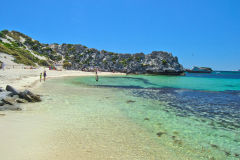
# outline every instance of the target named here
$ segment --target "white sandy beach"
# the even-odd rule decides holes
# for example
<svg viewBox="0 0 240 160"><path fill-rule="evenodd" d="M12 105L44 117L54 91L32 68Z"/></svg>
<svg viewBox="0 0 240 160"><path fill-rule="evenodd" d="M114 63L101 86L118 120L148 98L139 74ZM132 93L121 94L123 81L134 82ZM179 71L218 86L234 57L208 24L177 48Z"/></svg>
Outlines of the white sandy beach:
<svg viewBox="0 0 240 160"><path fill-rule="evenodd" d="M62 104L62 106L55 106L54 112L49 112L46 106L50 102L45 102L24 104L24 111L0 111L0 137L1 142L0 147L0 159L9 160L30 160L34 159L39 160L53 159L60 160L96 159L152 159L156 156L160 159L166 159L166 150L158 146L154 141L145 138L147 133L120 113L120 111L110 105L108 106L99 104L98 108L94 113L90 112L88 108L83 109L75 113L69 108L65 109L61 108L71 102L66 100L66 104ZM40 85L45 83L39 83L39 73L45 69L43 68L37 69L7 69L0 71L1 79L0 87L4 87L8 84L13 86L19 90L28 89L32 90L36 93ZM48 79L51 78L67 76L83 76L96 75L92 72L72 71L63 70L63 71L46 70ZM65 115L71 114L71 119L75 119L80 122L71 123L63 119ZM99 76L112 75L124 75L121 73L101 73L100 71ZM135 139L136 133L139 133L138 139ZM109 112L105 112L107 106ZM146 143L149 148L145 148ZM96 116L97 119L91 119Z"/></svg>
<svg viewBox="0 0 240 160"><path fill-rule="evenodd" d="M17 69L19 68L13 69L12 68L10 69L0 70L0 79L1 79L0 83L0 87L5 88L7 84L8 85L11 85L17 89L22 90L27 88L30 89L33 87L37 87L40 83L40 73L46 70L47 74L47 79L50 78L54 78L68 76L94 76L95 74L94 72L72 71L74 70L64 70L60 71L45 69L42 66L41 68L35 69ZM100 76L119 75L126 75L123 73L119 73L103 72L99 72L98 75Z"/></svg>
<svg viewBox="0 0 240 160"><path fill-rule="evenodd" d="M44 73L43 72L45 69L47 73L47 79L50 78L64 77L71 76L93 76L96 74L93 72L87 72L71 70L67 70L61 69L61 71L54 70L50 70L47 68L42 67L38 67L35 69L30 69L31 67L30 66L26 66L22 64L18 64L14 62L14 57L10 55L4 53L0 53L0 61L5 63L4 64L4 69L0 69L0 87L5 89L6 85L10 85L17 89L21 90L26 89L30 89L33 87L37 87L42 83L38 83L40 82L40 73ZM103 72L98 72L99 77L100 76L115 75L125 75L125 73L121 73Z"/></svg>
<svg viewBox="0 0 240 160"><path fill-rule="evenodd" d="M83 108L75 112L76 107L69 108L72 101L67 99L62 102L62 98L57 100L62 103L57 105L46 99L43 102L23 104L23 111L0 111L0 137L1 142L0 147L0 159L9 160L39 160L54 159L58 160L101 159L176 159L176 155L157 144L157 137L151 139L148 132L147 132L129 119L117 108L113 107L116 103L121 103L121 98L111 92L102 94L100 90L89 93L94 99L104 100L104 95L116 99L109 104L102 103L96 105L94 101L90 98L91 105L84 107L84 99L78 99L85 95L88 99L88 90L81 90L82 96L76 99L82 104ZM20 66L8 60L4 70L0 70L0 87L5 88L8 84L19 90L29 89L38 94L41 85L46 87L47 83L40 82L40 73L46 70L47 74L47 81L52 78L76 76L94 76L95 72L88 72L67 70L57 71L42 67L35 69L31 69L25 66ZM99 72L98 76L104 76L125 75L124 73ZM48 105L53 106L53 110L49 108ZM56 93L53 87L54 93Z"/></svg>

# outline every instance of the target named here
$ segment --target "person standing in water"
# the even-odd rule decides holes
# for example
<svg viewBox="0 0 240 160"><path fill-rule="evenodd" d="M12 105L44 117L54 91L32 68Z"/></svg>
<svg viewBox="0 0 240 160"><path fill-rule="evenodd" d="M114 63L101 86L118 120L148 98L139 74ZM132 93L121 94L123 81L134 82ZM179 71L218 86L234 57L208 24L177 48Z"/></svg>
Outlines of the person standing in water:
<svg viewBox="0 0 240 160"><path fill-rule="evenodd" d="M99 80L98 75L98 68L96 68L96 72L94 73L96 73L95 78L98 83L98 78Z"/></svg>
<svg viewBox="0 0 240 160"><path fill-rule="evenodd" d="M46 79L46 75L47 77L46 72L45 70L43 75L44 77L44 82Z"/></svg>
<svg viewBox="0 0 240 160"><path fill-rule="evenodd" d="M42 73L40 73L40 83L42 79Z"/></svg>

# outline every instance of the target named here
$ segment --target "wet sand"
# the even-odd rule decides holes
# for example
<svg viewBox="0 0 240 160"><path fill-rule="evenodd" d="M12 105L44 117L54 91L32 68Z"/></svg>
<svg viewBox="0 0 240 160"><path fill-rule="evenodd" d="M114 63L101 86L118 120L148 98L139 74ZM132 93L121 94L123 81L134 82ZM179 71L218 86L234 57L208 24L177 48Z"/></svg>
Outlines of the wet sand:
<svg viewBox="0 0 240 160"><path fill-rule="evenodd" d="M44 160L48 159L55 160L75 160L82 159L86 160L101 159L129 159L133 160L146 159L156 160L165 159L179 159L175 153L159 145L157 142L158 137L151 138L150 134L128 118L118 108L113 106L122 98L115 94L111 90L107 90L76 88L71 87L71 93L63 95L70 86L63 86L56 89L55 81L51 83L45 83L33 91L43 95L43 102L33 104L29 103L24 105L24 111L18 112L5 112L7 115L0 118L1 141L0 148L0 159L9 160ZM111 101L104 99L110 97Z"/></svg>

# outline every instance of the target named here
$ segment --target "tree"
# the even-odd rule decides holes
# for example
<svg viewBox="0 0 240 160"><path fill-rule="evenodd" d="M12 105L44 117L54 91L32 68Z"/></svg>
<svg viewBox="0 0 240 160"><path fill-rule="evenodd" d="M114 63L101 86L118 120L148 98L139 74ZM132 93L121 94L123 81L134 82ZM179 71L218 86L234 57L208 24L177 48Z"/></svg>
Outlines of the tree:
<svg viewBox="0 0 240 160"><path fill-rule="evenodd" d="M63 68L68 69L73 65L67 61L64 61L63 66Z"/></svg>

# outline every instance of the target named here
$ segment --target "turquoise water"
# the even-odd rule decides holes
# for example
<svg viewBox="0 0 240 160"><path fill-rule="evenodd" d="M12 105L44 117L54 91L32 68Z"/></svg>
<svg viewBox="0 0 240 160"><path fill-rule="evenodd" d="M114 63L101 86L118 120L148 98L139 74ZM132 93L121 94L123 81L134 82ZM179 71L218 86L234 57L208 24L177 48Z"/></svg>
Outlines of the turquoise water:
<svg viewBox="0 0 240 160"><path fill-rule="evenodd" d="M129 108L121 108L128 117L137 123L146 128L156 136L157 132L160 138L159 143L173 148L175 152L180 152L184 154L188 153L197 159L239 159L240 149L240 72L214 72L211 74L188 74L185 76L157 76L135 75L108 77L100 77L99 83L92 77L84 77L71 79L69 82L75 85L82 84L90 87L107 88L117 88L116 92L122 92L127 96L123 98L127 104L132 106Z"/></svg>
<svg viewBox="0 0 240 160"><path fill-rule="evenodd" d="M55 150L59 151L57 154L64 158L73 159L79 156L88 159L114 159L201 159L221 160L230 159L236 160L240 158L240 72L215 72L211 74L188 74L185 76L166 76L134 75L109 77L105 76L100 77L97 83L94 77L72 77L50 80L43 84L38 92L43 95L43 102L38 104L43 106L38 109L46 115L50 115L52 125L46 124L45 128L58 130L58 133L54 136L55 142L50 146L55 146ZM88 150L87 155L81 147L82 145Z"/></svg>
<svg viewBox="0 0 240 160"><path fill-rule="evenodd" d="M137 88L158 88L167 87L180 88L196 90L217 91L236 90L240 90L240 72L214 72L211 74L189 74L189 73L185 76L156 76L136 75L132 75L121 77L104 77L96 84L94 79L90 77L87 77L79 79L78 82L79 82L90 85L103 85L112 86L112 87L117 86Z"/></svg>

